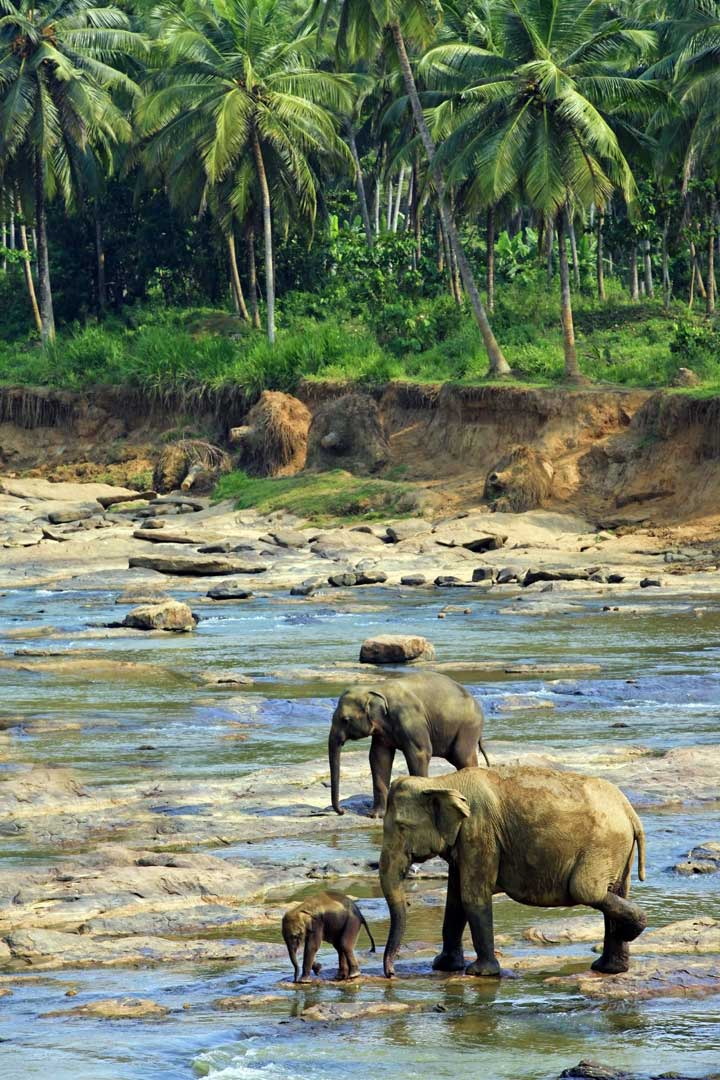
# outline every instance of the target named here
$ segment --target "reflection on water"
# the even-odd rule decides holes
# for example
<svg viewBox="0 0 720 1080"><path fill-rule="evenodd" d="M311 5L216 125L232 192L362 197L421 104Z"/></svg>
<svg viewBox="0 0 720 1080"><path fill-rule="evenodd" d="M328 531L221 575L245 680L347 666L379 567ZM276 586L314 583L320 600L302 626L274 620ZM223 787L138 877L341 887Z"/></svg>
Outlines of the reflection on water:
<svg viewBox="0 0 720 1080"><path fill-rule="evenodd" d="M563 748L630 743L657 749L717 741L720 723L720 604L706 600L702 618L680 601L661 612L641 596L638 614L602 613L602 600L572 598L585 606L577 613L547 617L497 613L504 600L454 592L452 601L473 611L436 620L445 597L368 590L321 604L262 599L214 607L187 596L202 618L196 634L158 638L84 637L87 628L119 618L114 593L48 589L10 592L0 598L0 652L39 648L155 665L162 670L115 680L2 669L1 727L8 726L13 753L0 760L0 775L24 761L73 766L87 785L121 784L145 775L207 780L321 756L337 687L317 679L297 680L293 671L355 660L362 639L372 633L414 631L433 639L440 660L477 661L598 663L602 670L574 679L489 673L471 686L486 710L489 748L495 740ZM428 944L427 960L414 963L397 982L303 989L286 1000L227 1015L212 1009L212 1000L231 993L278 993L276 983L289 975L287 961L233 969L222 965L206 970L84 971L17 977L0 1018L0 1076L61 1080L187 1080L195 1075L232 1080L360 1080L372 1076L550 1078L585 1056L641 1072L679 1071L693 1077L717 1068L720 1020L713 1001L683 999L603 1005L545 986L539 973L494 983L452 983L425 975L440 930L442 881L414 881L407 939ZM720 919L720 887L712 878L679 878L663 872L694 844L720 836L720 804L644 813L649 853L648 881L638 893L652 925L705 913ZM329 827L324 834L225 847L216 854L264 865L331 865L341 857L362 867L378 853L376 832L347 837ZM69 990L100 997L147 996L169 1007L171 1016L161 1023L62 1022L44 1017ZM414 1010L400 1016L370 1019L335 1029L306 1024L296 1016L304 1004L351 1001L403 1001ZM528 909L500 897L496 903L497 932L514 934L563 912ZM388 925L376 881L362 876L346 888L358 896L381 942ZM0 824L0 867L57 857L15 837ZM220 690L202 685L203 674L238 669L257 679L255 687ZM548 957L566 956L569 971L587 967L590 945L548 948ZM6 634L51 625L58 636L20 639ZM202 804L166 807L158 800L157 813L203 814ZM380 973L380 956L369 957L361 944L363 970ZM252 935L277 941L276 930Z"/></svg>

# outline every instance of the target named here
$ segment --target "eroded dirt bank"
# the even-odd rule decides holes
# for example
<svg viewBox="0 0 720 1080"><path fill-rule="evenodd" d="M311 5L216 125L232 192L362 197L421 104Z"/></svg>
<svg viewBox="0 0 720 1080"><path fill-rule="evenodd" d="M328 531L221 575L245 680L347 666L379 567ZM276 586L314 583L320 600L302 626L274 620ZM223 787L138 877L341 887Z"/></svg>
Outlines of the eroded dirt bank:
<svg viewBox="0 0 720 1080"><path fill-rule="evenodd" d="M372 391L389 453L377 475L398 474L427 488L446 509L464 509L483 500L487 473L515 447L526 447L546 459L553 481L543 506L581 514L597 524L631 527L638 524L679 528L684 537L710 538L720 522L720 399L650 391L593 389L584 391L498 387L437 386L394 383ZM40 475L55 479L100 479L131 485L147 477L167 441L189 432L198 432L226 447L231 430L244 423L252 402L239 390L153 403L142 397L109 390L82 395L24 388L0 389L0 471L17 475ZM305 382L297 392L313 416L330 401L348 393L347 384Z"/></svg>

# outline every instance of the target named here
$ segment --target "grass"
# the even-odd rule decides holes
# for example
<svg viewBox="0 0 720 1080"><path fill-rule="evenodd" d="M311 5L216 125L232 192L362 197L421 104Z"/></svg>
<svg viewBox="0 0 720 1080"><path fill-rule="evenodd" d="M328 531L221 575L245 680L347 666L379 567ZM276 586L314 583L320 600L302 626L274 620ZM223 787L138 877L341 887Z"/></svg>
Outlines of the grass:
<svg viewBox="0 0 720 1080"><path fill-rule="evenodd" d="M407 514L412 508L412 486L392 481L360 478L341 470L281 478L254 478L241 471L236 471L221 477L213 493L214 501L231 499L238 510L253 508L264 514L275 510L284 510L317 523L352 521L368 521Z"/></svg>
<svg viewBox="0 0 720 1080"><path fill-rule="evenodd" d="M301 379L348 380L379 384L393 380L476 383L488 378L488 362L473 318L444 295L408 303L389 299L388 304L351 318L342 308L320 318L294 314L290 296L275 346L227 312L201 308L132 310L124 321L114 316L103 324L65 329L52 349L42 350L36 343L0 343L0 385L38 385L80 391L100 385L127 387L159 402L187 400L188 410L214 392L240 388L252 395L265 388L293 392ZM680 366L692 367L701 378L701 389L713 393L720 389L720 330L714 322L690 313L679 302L670 313L663 312L660 300L630 303L619 282L610 280L606 303L584 294L574 298L578 354L582 371L599 384L633 387L668 387ZM563 382L563 358L556 289L536 283L499 285L492 325L510 364L524 384L551 385Z"/></svg>

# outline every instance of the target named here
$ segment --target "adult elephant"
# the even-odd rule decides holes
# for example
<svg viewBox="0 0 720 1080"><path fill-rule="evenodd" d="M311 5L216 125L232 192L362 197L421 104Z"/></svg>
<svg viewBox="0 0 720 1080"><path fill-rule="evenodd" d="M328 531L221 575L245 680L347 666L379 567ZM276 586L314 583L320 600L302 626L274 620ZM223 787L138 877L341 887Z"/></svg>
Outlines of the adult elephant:
<svg viewBox="0 0 720 1080"><path fill-rule="evenodd" d="M627 899L635 845L640 881L645 877L645 842L642 824L626 797L610 782L572 773L532 767L510 766L493 769L469 769L432 779L406 778L395 781L390 789L380 864L380 882L391 913L391 925L384 956L384 973L391 978L406 924L406 901L403 881L411 865L439 855L449 862L447 897L443 926L443 948L432 964L436 970L453 971L464 968L462 937L468 922L477 959L465 969L469 975L498 976L500 971L494 950L492 895L502 891L516 901L535 906L588 905L604 913L605 929L603 953L592 966L597 972L616 973L628 970L628 944L646 927L646 915Z"/></svg>
<svg viewBox="0 0 720 1080"><path fill-rule="evenodd" d="M339 803L340 763L341 750L346 741L371 737L370 762L373 787L372 817L384 815L395 752L399 749L405 757L409 773L414 776L427 777L430 759L434 756L442 757L459 769L478 765L478 749L489 765L482 743L483 714L479 705L468 691L450 678L436 673L415 673L401 678L385 680L381 688L362 685L347 689L341 696L333 715L328 743L332 806L339 815L344 813Z"/></svg>

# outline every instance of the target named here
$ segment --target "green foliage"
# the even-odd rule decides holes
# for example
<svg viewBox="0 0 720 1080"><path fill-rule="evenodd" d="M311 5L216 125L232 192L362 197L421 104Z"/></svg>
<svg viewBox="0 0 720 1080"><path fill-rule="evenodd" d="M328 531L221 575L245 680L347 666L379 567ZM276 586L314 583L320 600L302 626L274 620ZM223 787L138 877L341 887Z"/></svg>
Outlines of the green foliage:
<svg viewBox="0 0 720 1080"><path fill-rule="evenodd" d="M716 381L720 376L720 328L715 320L698 322L685 318L677 322L674 327L674 333L669 344L669 349L679 366L689 367L702 378Z"/></svg>
<svg viewBox="0 0 720 1080"><path fill-rule="evenodd" d="M402 515L404 506L408 508L409 485L387 480L359 478L342 470L333 470L327 472L280 478L253 478L239 470L219 478L213 497L217 500L232 499L237 509L255 508L264 513L282 509L317 522L340 519L369 520Z"/></svg>

